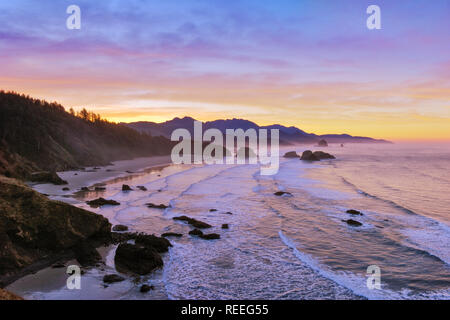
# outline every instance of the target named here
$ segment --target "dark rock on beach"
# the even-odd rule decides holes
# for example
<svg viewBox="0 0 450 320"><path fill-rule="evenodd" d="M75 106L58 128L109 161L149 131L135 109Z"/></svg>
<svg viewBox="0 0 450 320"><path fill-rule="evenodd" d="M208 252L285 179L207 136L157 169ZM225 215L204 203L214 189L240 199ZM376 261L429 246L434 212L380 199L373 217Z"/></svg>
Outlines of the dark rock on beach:
<svg viewBox="0 0 450 320"><path fill-rule="evenodd" d="M318 146L327 147L328 145L327 141L323 139L318 142Z"/></svg>
<svg viewBox="0 0 450 320"><path fill-rule="evenodd" d="M154 290L154 286L152 286L144 284L144 286L143 284L140 288L140 292L142 293L146 293L150 291L150 290Z"/></svg>
<svg viewBox="0 0 450 320"><path fill-rule="evenodd" d="M137 186L138 189L142 191L147 191L147 188L144 186Z"/></svg>
<svg viewBox="0 0 450 320"><path fill-rule="evenodd" d="M120 232L127 231L128 229L128 227L124 225L115 225L112 229L113 231Z"/></svg>
<svg viewBox="0 0 450 320"><path fill-rule="evenodd" d="M148 208L163 209L169 208L171 206L169 205L160 204L158 205L152 203L148 203L146 204Z"/></svg>
<svg viewBox="0 0 450 320"><path fill-rule="evenodd" d="M121 282L125 280L126 279L116 274L108 274L103 277L103 282L106 283L112 283Z"/></svg>
<svg viewBox="0 0 450 320"><path fill-rule="evenodd" d="M103 198L99 198L94 200L88 201L86 202L88 205L94 208L96 208L105 205L112 205L117 206L115 205L120 205L120 203L114 200L107 200Z"/></svg>
<svg viewBox="0 0 450 320"><path fill-rule="evenodd" d="M204 222L185 216L181 216L177 217L174 217L173 220L184 221L185 221L194 227L199 229L203 229L212 227L212 226Z"/></svg>
<svg viewBox="0 0 450 320"><path fill-rule="evenodd" d="M61 189L64 191L69 191L70 189L71 188L65 187Z"/></svg>
<svg viewBox="0 0 450 320"><path fill-rule="evenodd" d="M79 190L86 192L90 191L88 187L81 187L81 189Z"/></svg>
<svg viewBox="0 0 450 320"><path fill-rule="evenodd" d="M135 238L135 242L137 245L141 245L146 247L148 248L152 248L158 252L160 253L167 252L169 247L172 247L171 243L166 239L162 237L158 237L154 235L138 234Z"/></svg>
<svg viewBox="0 0 450 320"><path fill-rule="evenodd" d="M168 233L164 233L160 236L165 237L182 237L182 234L181 233L167 232Z"/></svg>
<svg viewBox="0 0 450 320"><path fill-rule="evenodd" d="M224 229L229 229L229 225L227 224L222 224L221 228Z"/></svg>
<svg viewBox="0 0 450 320"><path fill-rule="evenodd" d="M362 216L364 214L359 211L352 209L349 210L347 210L346 213L353 215L358 215Z"/></svg>
<svg viewBox="0 0 450 320"><path fill-rule="evenodd" d="M106 191L106 188L104 187L96 186L94 190L97 191Z"/></svg>
<svg viewBox="0 0 450 320"><path fill-rule="evenodd" d="M30 177L30 181L34 182L43 183L51 183L57 185L62 185L69 184L64 180L59 177L56 172L40 171L42 172L37 172L31 173Z"/></svg>
<svg viewBox="0 0 450 320"><path fill-rule="evenodd" d="M101 260L101 256L100 255L94 246L87 242L80 242L80 243L75 246L74 245L73 252L74 250L76 260L80 263L81 266L85 267L94 265Z"/></svg>
<svg viewBox="0 0 450 320"><path fill-rule="evenodd" d="M357 221L352 219L347 219L349 220L343 220L343 222L345 222L349 225L357 227L362 226L362 223L361 223Z"/></svg>
<svg viewBox="0 0 450 320"><path fill-rule="evenodd" d="M122 187L122 191L132 191L133 190L129 185L123 184Z"/></svg>
<svg viewBox="0 0 450 320"><path fill-rule="evenodd" d="M291 151L286 153L285 153L283 157L286 158L297 158L301 157L294 151Z"/></svg>
<svg viewBox="0 0 450 320"><path fill-rule="evenodd" d="M204 234L200 235L200 239L201 238L205 240L211 240L220 239L220 235L215 233L212 233L208 234Z"/></svg>
<svg viewBox="0 0 450 320"><path fill-rule="evenodd" d="M215 212L219 210L216 209L210 209L209 212Z"/></svg>
<svg viewBox="0 0 450 320"><path fill-rule="evenodd" d="M198 229L193 229L195 230L192 230L188 233L191 235L195 236L199 236L203 235L203 232L202 231Z"/></svg>
<svg viewBox="0 0 450 320"><path fill-rule="evenodd" d="M140 245L135 245L127 243L120 243L116 251L115 259L115 263L117 268L132 272L137 274L142 275L148 274L154 270L163 266L163 261L159 253L152 248L148 248Z"/></svg>
<svg viewBox="0 0 450 320"><path fill-rule="evenodd" d="M3 177L0 178L0 283L9 281L1 278L7 275L12 276L19 273L22 269L38 262L43 263L53 257L57 257L69 252L82 242L105 243L109 241L111 226L107 219L102 216L62 202L50 200L17 180ZM55 260L48 262L50 266Z"/></svg>
<svg viewBox="0 0 450 320"><path fill-rule="evenodd" d="M273 194L277 196L282 196L286 195L288 196L292 196L292 194L288 192L280 191L278 191Z"/></svg>

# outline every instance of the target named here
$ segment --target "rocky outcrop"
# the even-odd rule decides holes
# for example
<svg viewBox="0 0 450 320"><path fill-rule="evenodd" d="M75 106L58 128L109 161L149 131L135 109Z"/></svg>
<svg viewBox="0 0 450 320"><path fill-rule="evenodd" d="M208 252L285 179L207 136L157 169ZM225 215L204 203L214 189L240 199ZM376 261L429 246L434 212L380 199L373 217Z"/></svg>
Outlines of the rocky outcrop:
<svg viewBox="0 0 450 320"><path fill-rule="evenodd" d="M204 234L200 235L200 239L201 238L205 240L211 240L220 239L220 235L215 233L212 233L208 234Z"/></svg>
<svg viewBox="0 0 450 320"><path fill-rule="evenodd" d="M69 184L64 180L59 177L56 172L40 171L42 172L37 172L31 173L30 177L30 181L40 183L51 183L57 185L62 185Z"/></svg>
<svg viewBox="0 0 450 320"><path fill-rule="evenodd" d="M156 251L160 253L162 253L167 252L169 247L172 247L171 243L166 239L162 237L157 237L153 235L139 234L134 238L136 245L141 245L148 248L152 248Z"/></svg>
<svg viewBox="0 0 450 320"><path fill-rule="evenodd" d="M294 151L291 151L286 153L285 153L283 157L286 158L297 158L301 157Z"/></svg>
<svg viewBox="0 0 450 320"><path fill-rule="evenodd" d="M352 215L357 215L361 216L364 214L359 211L352 209L350 209L345 212Z"/></svg>
<svg viewBox="0 0 450 320"><path fill-rule="evenodd" d="M292 196L292 194L288 192L282 191L278 191L274 193L274 195L279 196Z"/></svg>
<svg viewBox="0 0 450 320"><path fill-rule="evenodd" d="M205 234L200 230L199 229L195 229L191 231L190 230L189 234L195 236L197 236L203 239L208 240L220 239L220 235L215 233Z"/></svg>
<svg viewBox="0 0 450 320"><path fill-rule="evenodd" d="M81 266L86 267L95 265L95 264L101 260L101 256L100 255L94 246L88 242L84 241L74 246L73 251L74 251L76 260L80 263Z"/></svg>
<svg viewBox="0 0 450 320"><path fill-rule="evenodd" d="M320 159L319 159L315 156L311 150L307 150L303 152L301 157L300 160L309 161L320 161Z"/></svg>
<svg viewBox="0 0 450 320"><path fill-rule="evenodd" d="M320 160L325 159L335 159L335 156L332 155L328 153L326 153L322 151L315 151L313 154L314 156Z"/></svg>
<svg viewBox="0 0 450 320"><path fill-rule="evenodd" d="M122 225L118 224L120 225L116 225L111 229L114 231L119 232L123 232L128 230L128 227L124 225Z"/></svg>
<svg viewBox="0 0 450 320"><path fill-rule="evenodd" d="M229 229L229 225L227 224L222 224L221 228L224 229Z"/></svg>
<svg viewBox="0 0 450 320"><path fill-rule="evenodd" d="M149 292L149 291L154 289L154 286L150 285L147 285L145 284L140 287L140 291L141 293L145 293Z"/></svg>
<svg viewBox="0 0 450 320"><path fill-rule="evenodd" d="M138 189L142 191L147 191L147 188L144 186L137 186Z"/></svg>
<svg viewBox="0 0 450 320"><path fill-rule="evenodd" d="M97 208L104 205L111 205L115 206L120 205L120 203L114 200L108 200L101 197L100 198L93 200L85 202L90 206L94 208Z"/></svg>
<svg viewBox="0 0 450 320"><path fill-rule="evenodd" d="M20 272L25 268L45 258L49 258L74 249L82 243L90 243L105 242L110 239L111 226L107 219L94 213L57 201L53 201L42 195L16 180L0 176L0 276L11 276Z"/></svg>
<svg viewBox="0 0 450 320"><path fill-rule="evenodd" d="M196 236L200 236L204 234L203 233L201 230L197 229L194 229L190 231L189 234L190 235Z"/></svg>
<svg viewBox="0 0 450 320"><path fill-rule="evenodd" d="M357 227L362 226L362 223L361 223L357 221L352 219L347 219L349 220L343 220L344 223L345 221L348 225Z"/></svg>
<svg viewBox="0 0 450 320"><path fill-rule="evenodd" d="M334 159L336 158L332 155L331 154L320 151L318 151L312 152L311 150L307 150L303 152L301 157L300 160L309 161L319 161L325 159Z"/></svg>
<svg viewBox="0 0 450 320"><path fill-rule="evenodd" d="M200 229L211 228L211 225L208 224L204 222L185 216L180 216L178 217L174 217L173 220L184 221L196 228Z"/></svg>
<svg viewBox="0 0 450 320"><path fill-rule="evenodd" d="M123 184L122 187L122 191L132 191L133 190L129 185Z"/></svg>
<svg viewBox="0 0 450 320"><path fill-rule="evenodd" d="M328 145L327 141L323 139L318 142L318 146L325 147L329 146Z"/></svg>
<svg viewBox="0 0 450 320"><path fill-rule="evenodd" d="M158 205L152 203L148 203L146 204L148 208L163 209L169 208L171 206L169 205L160 204Z"/></svg>
<svg viewBox="0 0 450 320"><path fill-rule="evenodd" d="M182 237L182 234L181 233L167 232L168 233L164 233L160 236L165 237Z"/></svg>
<svg viewBox="0 0 450 320"><path fill-rule="evenodd" d="M121 282L125 280L126 279L116 274L108 274L103 277L103 282L106 283L110 284L111 283Z"/></svg>
<svg viewBox="0 0 450 320"><path fill-rule="evenodd" d="M127 243L122 243L117 247L115 258L114 258L117 270L120 270L132 272L141 275L145 275L150 273L155 269L163 267L163 262L162 258L158 252L152 248L148 248L141 245L135 245Z"/></svg>
<svg viewBox="0 0 450 320"><path fill-rule="evenodd" d="M0 300L24 300L23 298L16 295L10 292L0 288Z"/></svg>

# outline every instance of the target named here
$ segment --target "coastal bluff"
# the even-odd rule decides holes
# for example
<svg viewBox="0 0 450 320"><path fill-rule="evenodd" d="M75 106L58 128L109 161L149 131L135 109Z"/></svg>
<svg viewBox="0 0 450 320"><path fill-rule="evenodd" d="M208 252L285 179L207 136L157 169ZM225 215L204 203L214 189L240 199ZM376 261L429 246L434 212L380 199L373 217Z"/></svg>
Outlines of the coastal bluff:
<svg viewBox="0 0 450 320"><path fill-rule="evenodd" d="M45 196L33 190L18 180L0 176L0 287L4 286L16 276L27 270L31 273L36 264L42 267L46 260L48 265L60 256L75 249L80 245L87 244L94 245L107 242L110 237L111 225L107 219L99 215L62 202L50 200Z"/></svg>

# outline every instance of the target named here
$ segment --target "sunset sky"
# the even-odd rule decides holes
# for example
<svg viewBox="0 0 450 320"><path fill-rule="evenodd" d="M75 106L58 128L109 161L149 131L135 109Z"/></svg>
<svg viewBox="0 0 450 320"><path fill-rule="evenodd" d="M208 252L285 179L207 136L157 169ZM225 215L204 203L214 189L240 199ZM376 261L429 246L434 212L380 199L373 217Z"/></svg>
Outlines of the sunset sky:
<svg viewBox="0 0 450 320"><path fill-rule="evenodd" d="M367 1L283 0L208 0L110 1L0 0L0 89L17 91L75 108L86 107L114 121L161 121L188 115L200 120L227 118L245 118L262 125L277 123L296 126L306 131L317 133L345 133L397 140L408 139L450 140L450 0ZM368 30L366 26L366 9L372 3L381 7L382 30ZM81 7L81 30L67 30L66 25L66 8L73 3Z"/></svg>

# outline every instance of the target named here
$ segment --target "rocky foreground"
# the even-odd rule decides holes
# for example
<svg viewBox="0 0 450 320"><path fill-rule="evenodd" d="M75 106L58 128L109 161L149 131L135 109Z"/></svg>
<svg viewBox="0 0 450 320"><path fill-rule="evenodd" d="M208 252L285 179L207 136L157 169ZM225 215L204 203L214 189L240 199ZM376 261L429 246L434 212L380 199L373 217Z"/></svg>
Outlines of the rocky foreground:
<svg viewBox="0 0 450 320"><path fill-rule="evenodd" d="M107 219L99 215L70 205L62 202L50 200L45 196L33 190L17 180L0 176L0 287L4 286L12 281L25 274L49 265L58 260L64 255L77 256L82 260L98 246L109 241L111 237L111 226Z"/></svg>

